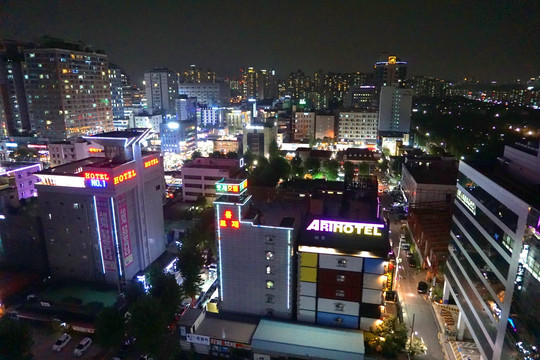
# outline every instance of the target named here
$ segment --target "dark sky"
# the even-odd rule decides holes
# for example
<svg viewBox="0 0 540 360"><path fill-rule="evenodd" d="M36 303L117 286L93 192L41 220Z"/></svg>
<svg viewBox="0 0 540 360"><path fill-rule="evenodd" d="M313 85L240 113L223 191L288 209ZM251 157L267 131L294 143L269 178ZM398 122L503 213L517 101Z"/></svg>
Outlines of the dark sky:
<svg viewBox="0 0 540 360"><path fill-rule="evenodd" d="M483 80L505 81L518 78L525 79L540 75L540 0L518 1L444 1L440 0L418 1L374 1L260 0L180 1L108 0L90 1L0 0L0 38L32 40L44 35L83 41L107 52L110 61L124 68L136 81L141 80L144 70L154 67L167 67L179 71L193 64L216 71L218 76L237 75L238 69L253 66L257 68L276 69L280 77L299 68L311 74L316 69L345 72L354 71L369 72L381 53L390 52L409 62L409 74L431 75L454 80L468 75Z"/></svg>

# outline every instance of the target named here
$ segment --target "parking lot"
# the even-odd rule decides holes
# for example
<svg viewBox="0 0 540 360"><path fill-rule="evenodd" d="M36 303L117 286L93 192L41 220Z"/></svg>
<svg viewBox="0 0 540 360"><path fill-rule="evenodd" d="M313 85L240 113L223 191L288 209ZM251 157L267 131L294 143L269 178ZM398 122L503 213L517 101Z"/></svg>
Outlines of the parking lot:
<svg viewBox="0 0 540 360"><path fill-rule="evenodd" d="M73 352L78 343L86 336L83 334L75 333L71 333L72 339L60 352L53 352L52 347L58 338L63 333L59 332L53 332L49 326L43 325L36 325L32 324L30 326L33 332L34 344L32 347L32 351L35 360L71 360L75 358ZM103 352L101 348L94 343L90 347L80 358L83 359L93 359Z"/></svg>

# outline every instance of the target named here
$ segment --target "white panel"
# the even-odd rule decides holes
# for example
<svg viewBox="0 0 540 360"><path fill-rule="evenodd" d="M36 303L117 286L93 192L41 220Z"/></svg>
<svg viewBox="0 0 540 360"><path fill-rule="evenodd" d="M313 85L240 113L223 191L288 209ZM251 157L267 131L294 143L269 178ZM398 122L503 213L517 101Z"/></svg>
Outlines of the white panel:
<svg viewBox="0 0 540 360"><path fill-rule="evenodd" d="M300 295L303 296L311 296L315 297L316 295L316 283L308 282L300 282Z"/></svg>
<svg viewBox="0 0 540 360"><path fill-rule="evenodd" d="M342 314L355 316L359 315L360 304L356 302L344 301L340 300L319 298L318 301L318 306L317 311L324 312Z"/></svg>
<svg viewBox="0 0 540 360"><path fill-rule="evenodd" d="M379 275L371 274L364 273L363 282L363 288L377 289L382 289L383 283L384 283L384 279L387 279L383 275Z"/></svg>
<svg viewBox="0 0 540 360"><path fill-rule="evenodd" d="M299 309L307 310L311 310L315 311L316 309L316 297L300 296L299 301Z"/></svg>
<svg viewBox="0 0 540 360"><path fill-rule="evenodd" d="M362 272L363 259L359 257L344 256L324 254L319 255L319 267L322 268L340 270L344 270L358 272Z"/></svg>
<svg viewBox="0 0 540 360"><path fill-rule="evenodd" d="M362 302L365 303L377 304L381 304L382 300L382 290L376 290L368 289L364 288L362 294Z"/></svg>
<svg viewBox="0 0 540 360"><path fill-rule="evenodd" d="M374 326L375 328L376 323L378 319L374 319L362 317L360 319L360 329L364 331L371 331Z"/></svg>
<svg viewBox="0 0 540 360"><path fill-rule="evenodd" d="M316 313L315 311L303 310L299 310L297 316L298 321L306 322L315 323L316 317Z"/></svg>

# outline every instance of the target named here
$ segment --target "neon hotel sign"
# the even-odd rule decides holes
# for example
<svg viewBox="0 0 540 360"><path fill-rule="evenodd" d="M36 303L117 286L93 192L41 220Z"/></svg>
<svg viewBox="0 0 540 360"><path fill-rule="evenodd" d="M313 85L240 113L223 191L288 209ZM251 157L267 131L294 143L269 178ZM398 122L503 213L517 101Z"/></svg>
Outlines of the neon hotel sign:
<svg viewBox="0 0 540 360"><path fill-rule="evenodd" d="M379 230L384 228L384 224L377 224L363 223L340 221L323 220L315 219L310 224L306 229L307 230L325 232L337 233L354 234L361 235L378 236L382 236L382 234Z"/></svg>

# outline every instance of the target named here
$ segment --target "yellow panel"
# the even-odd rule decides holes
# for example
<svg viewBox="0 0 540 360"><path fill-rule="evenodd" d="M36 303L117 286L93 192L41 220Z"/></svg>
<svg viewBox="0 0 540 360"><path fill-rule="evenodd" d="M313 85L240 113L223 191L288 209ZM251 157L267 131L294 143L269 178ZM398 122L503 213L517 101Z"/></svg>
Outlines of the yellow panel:
<svg viewBox="0 0 540 360"><path fill-rule="evenodd" d="M302 252L301 254L300 252L301 262L301 266L317 267L318 254L314 253L310 253Z"/></svg>
<svg viewBox="0 0 540 360"><path fill-rule="evenodd" d="M317 280L317 270L316 268L308 267L301 267L300 270L300 281L311 282L316 282Z"/></svg>

